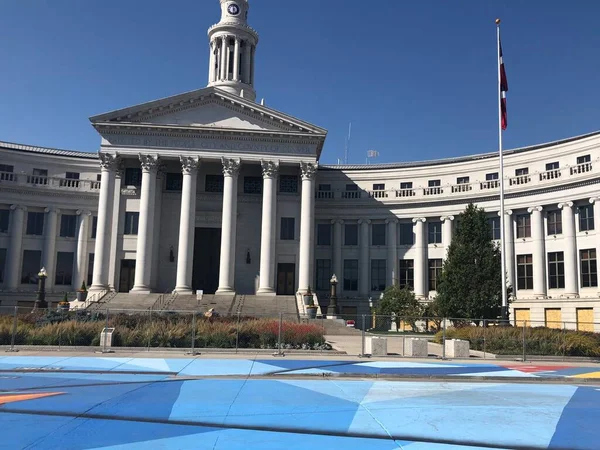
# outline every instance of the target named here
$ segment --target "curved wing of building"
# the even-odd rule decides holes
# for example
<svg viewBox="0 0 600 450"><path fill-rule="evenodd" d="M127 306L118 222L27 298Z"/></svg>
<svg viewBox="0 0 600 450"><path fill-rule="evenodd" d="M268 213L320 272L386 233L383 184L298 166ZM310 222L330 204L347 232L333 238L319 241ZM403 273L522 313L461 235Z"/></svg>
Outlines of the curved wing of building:
<svg viewBox="0 0 600 450"><path fill-rule="evenodd" d="M600 215L600 132L505 152L506 215L499 218L498 156L494 153L432 161L374 165L318 166L327 130L255 102L254 73L258 35L248 24L248 1L221 0L222 20L209 29L210 69L206 88L94 116L90 120L102 138L99 155L0 142L0 287L5 293L34 290L39 268L47 268L49 292L75 291L84 281L97 294L113 291L143 294L175 291L185 296L201 290L206 294L295 295L311 289L326 296L333 273L339 280L340 310L345 315L368 313L368 300L392 284L409 285L423 301L433 298L456 219L470 202L486 209L494 238L499 240L500 220L506 221L508 277L515 297L511 308L521 319L578 321L579 316L600 318L597 260L600 243L598 219Z"/></svg>

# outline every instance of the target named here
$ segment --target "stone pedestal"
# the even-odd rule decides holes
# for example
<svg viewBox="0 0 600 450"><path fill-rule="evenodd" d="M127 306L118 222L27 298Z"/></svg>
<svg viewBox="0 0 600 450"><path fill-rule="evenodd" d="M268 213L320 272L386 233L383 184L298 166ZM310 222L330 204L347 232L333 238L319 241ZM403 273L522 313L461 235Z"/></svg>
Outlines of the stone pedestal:
<svg viewBox="0 0 600 450"><path fill-rule="evenodd" d="M470 358L470 345L469 341L461 340L446 340L445 347L445 354L447 358Z"/></svg>
<svg viewBox="0 0 600 450"><path fill-rule="evenodd" d="M405 340L404 347L403 356L408 357L428 357L428 341L425 339L410 338Z"/></svg>
<svg viewBox="0 0 600 450"><path fill-rule="evenodd" d="M365 343L365 353L374 356L387 356L387 338L375 336L372 337L367 337Z"/></svg>

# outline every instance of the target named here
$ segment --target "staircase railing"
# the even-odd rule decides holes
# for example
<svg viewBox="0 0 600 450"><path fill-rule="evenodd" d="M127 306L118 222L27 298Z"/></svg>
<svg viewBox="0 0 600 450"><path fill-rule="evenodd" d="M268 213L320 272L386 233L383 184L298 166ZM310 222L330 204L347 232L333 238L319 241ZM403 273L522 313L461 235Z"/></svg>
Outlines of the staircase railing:
<svg viewBox="0 0 600 450"><path fill-rule="evenodd" d="M149 311L161 311L165 309L171 302L177 294L178 293L173 293L165 292L167 293L160 294L156 301L149 309Z"/></svg>
<svg viewBox="0 0 600 450"><path fill-rule="evenodd" d="M103 290L89 296L90 295L88 295L84 303L83 309L87 309L93 303L98 303L103 297L107 295L109 291L107 290Z"/></svg>

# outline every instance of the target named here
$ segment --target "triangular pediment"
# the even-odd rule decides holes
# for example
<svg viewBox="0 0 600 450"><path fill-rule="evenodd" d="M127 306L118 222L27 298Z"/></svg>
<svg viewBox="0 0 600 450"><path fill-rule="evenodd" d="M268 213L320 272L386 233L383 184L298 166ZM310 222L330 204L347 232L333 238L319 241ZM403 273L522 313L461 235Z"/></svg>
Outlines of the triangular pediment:
<svg viewBox="0 0 600 450"><path fill-rule="evenodd" d="M247 99L225 92L213 87L207 88L107 113L89 118L94 125L114 123L129 124L135 124L164 127L169 126L231 130L240 130L274 132L288 132L300 134L326 135L326 131L320 128L265 106L257 104Z"/></svg>

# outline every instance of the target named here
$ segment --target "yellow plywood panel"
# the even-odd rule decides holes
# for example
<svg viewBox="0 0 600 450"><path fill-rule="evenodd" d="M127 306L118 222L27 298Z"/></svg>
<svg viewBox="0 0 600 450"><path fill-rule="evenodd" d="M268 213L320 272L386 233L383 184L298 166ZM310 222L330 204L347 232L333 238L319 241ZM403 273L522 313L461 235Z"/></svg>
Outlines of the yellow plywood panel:
<svg viewBox="0 0 600 450"><path fill-rule="evenodd" d="M408 323L402 320L401 322L400 320L400 326L399 330L402 331L413 331L413 330L412 326Z"/></svg>
<svg viewBox="0 0 600 450"><path fill-rule="evenodd" d="M577 308L577 330L582 331L594 332L593 315L593 308Z"/></svg>
<svg viewBox="0 0 600 450"><path fill-rule="evenodd" d="M530 309L526 308L522 308L520 309L514 309L515 325L516 327L530 326Z"/></svg>
<svg viewBox="0 0 600 450"><path fill-rule="evenodd" d="M585 373L571 376L571 378L589 378L600 379L600 372L591 372L589 373Z"/></svg>
<svg viewBox="0 0 600 450"><path fill-rule="evenodd" d="M562 317L560 308L545 308L545 317L546 327L550 328L561 329L562 327Z"/></svg>

